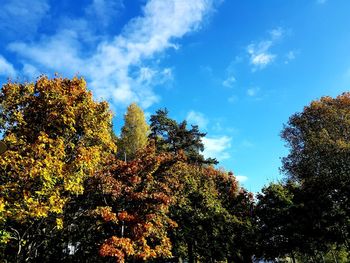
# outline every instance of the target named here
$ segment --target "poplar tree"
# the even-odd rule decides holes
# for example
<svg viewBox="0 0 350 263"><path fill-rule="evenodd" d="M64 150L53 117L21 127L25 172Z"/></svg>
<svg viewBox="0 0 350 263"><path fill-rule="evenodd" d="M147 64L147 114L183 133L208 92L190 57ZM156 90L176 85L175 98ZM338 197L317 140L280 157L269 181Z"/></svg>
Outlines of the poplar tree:
<svg viewBox="0 0 350 263"><path fill-rule="evenodd" d="M122 157L128 160L133 159L135 155L139 150L144 148L147 145L148 141L149 126L146 122L143 110L135 103L132 103L127 109L127 111L124 117L125 122L121 132L120 145L119 152Z"/></svg>

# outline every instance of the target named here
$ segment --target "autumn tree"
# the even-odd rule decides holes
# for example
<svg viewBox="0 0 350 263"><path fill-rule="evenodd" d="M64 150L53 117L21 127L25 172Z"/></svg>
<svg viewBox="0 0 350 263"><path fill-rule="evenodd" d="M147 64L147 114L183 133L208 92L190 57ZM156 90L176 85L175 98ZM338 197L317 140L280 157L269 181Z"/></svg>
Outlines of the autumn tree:
<svg viewBox="0 0 350 263"><path fill-rule="evenodd" d="M283 169L291 179L299 183L303 191L308 197L305 201L307 206L314 212L313 216L314 226L320 229L316 233L322 234L323 243L334 243L340 245L345 245L350 250L349 242L350 238L350 142L350 93L345 93L335 98L327 97L323 97L319 100L314 101L301 112L293 115L283 130L282 135L290 149L290 153L287 157L283 159Z"/></svg>
<svg viewBox="0 0 350 263"><path fill-rule="evenodd" d="M118 146L118 151L122 157L128 160L132 160L135 155L137 151L143 149L147 145L148 141L149 126L146 122L143 110L135 103L132 103L127 109L127 111L124 117L124 125L122 128L120 142Z"/></svg>
<svg viewBox="0 0 350 263"><path fill-rule="evenodd" d="M156 154L154 147L150 146L137 154L134 160L127 162L116 160L112 160L98 178L106 200L104 204L96 208L94 213L110 228L110 232L109 236L103 243L100 248L100 255L107 256L116 258L118 262L123 262L127 259L148 260L159 258L171 258L171 243L167 232L177 224L168 217L169 206L174 200L172 199L176 182L172 181L172 174L179 161L177 157L168 153Z"/></svg>
<svg viewBox="0 0 350 263"><path fill-rule="evenodd" d="M151 131L149 138L155 141L157 146L158 151L162 152L166 151L171 152L175 154L182 150L186 155L189 163L202 164L218 164L217 160L211 158L205 159L201 153L204 149L204 145L202 139L206 134L200 131L198 125L191 125L191 129L188 129L186 120L179 123L169 117L167 109L159 109L150 119L151 123L150 125Z"/></svg>
<svg viewBox="0 0 350 263"><path fill-rule="evenodd" d="M0 206L1 242L6 244L4 248L2 257L11 261L32 261L37 255L38 249L46 243L56 231L65 227L63 212L65 206L70 200L72 196L81 195L84 191L83 184L86 178L95 174L101 166L103 160L111 153L115 152L116 148L111 137L112 132L111 113L106 102L97 103L93 100L91 92L87 91L86 82L81 78L66 79L60 78L49 79L45 76L40 78L34 83L8 83L3 86L0 95L0 106L1 132L8 149L0 158Z"/></svg>

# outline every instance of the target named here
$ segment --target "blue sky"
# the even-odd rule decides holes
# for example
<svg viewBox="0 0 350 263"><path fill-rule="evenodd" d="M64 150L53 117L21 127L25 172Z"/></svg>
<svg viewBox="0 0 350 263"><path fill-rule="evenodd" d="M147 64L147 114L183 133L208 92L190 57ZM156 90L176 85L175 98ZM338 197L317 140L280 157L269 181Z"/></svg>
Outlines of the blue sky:
<svg viewBox="0 0 350 263"><path fill-rule="evenodd" d="M0 0L0 83L5 83L8 77L22 81L31 81L41 74L52 76L56 72L66 77L80 75L85 77L96 98L109 101L114 112L116 133L122 124L122 119L126 106L134 100L143 107L148 116L160 108L167 107L171 117L180 121L186 119L207 132L205 154L220 159L220 165L233 172L247 189L256 192L268 183L283 178L279 173L280 158L289 153L279 135L283 125L293 113L298 112L311 101L325 95L335 96L347 90L350 84L350 0L287 0L283 1L267 0L262 1L204 0L87 0L80 1L20 0Z"/></svg>

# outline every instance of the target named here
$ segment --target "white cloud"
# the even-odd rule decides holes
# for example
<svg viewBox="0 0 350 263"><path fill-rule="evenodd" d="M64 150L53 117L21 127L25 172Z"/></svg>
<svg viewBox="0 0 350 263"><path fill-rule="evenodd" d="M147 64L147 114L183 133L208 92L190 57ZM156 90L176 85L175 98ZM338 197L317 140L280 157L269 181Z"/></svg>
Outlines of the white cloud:
<svg viewBox="0 0 350 263"><path fill-rule="evenodd" d="M275 59L276 55L271 54L267 53L260 53L258 54L254 54L251 59L252 64L259 66L262 68L269 64Z"/></svg>
<svg viewBox="0 0 350 263"><path fill-rule="evenodd" d="M92 17L95 17L94 22L99 24L105 27L108 26L112 19L116 17L120 11L124 6L123 1L121 0L112 1L102 0L92 0L92 3L85 9L86 13Z"/></svg>
<svg viewBox="0 0 350 263"><path fill-rule="evenodd" d="M284 30L280 27L270 30L270 33L269 31L272 40L274 40L272 41L278 40L283 36L284 32Z"/></svg>
<svg viewBox="0 0 350 263"><path fill-rule="evenodd" d="M204 146L205 148L203 152L203 155L207 158L212 157L210 158L215 158L220 161L230 158L230 154L226 151L231 147L231 142L232 138L227 136L221 136L223 137L214 138L204 137L203 140Z"/></svg>
<svg viewBox="0 0 350 263"><path fill-rule="evenodd" d="M296 58L296 52L292 50L290 51L285 55L286 59L285 60L285 64L289 64L288 63Z"/></svg>
<svg viewBox="0 0 350 263"><path fill-rule="evenodd" d="M7 61L4 57L0 55L0 75L7 77L14 77L16 74L16 72L12 64Z"/></svg>
<svg viewBox="0 0 350 263"><path fill-rule="evenodd" d="M29 76L39 76L40 74L39 70L35 67L32 65L28 64L24 64L23 67L23 71L24 75Z"/></svg>
<svg viewBox="0 0 350 263"><path fill-rule="evenodd" d="M253 66L253 71L264 68L265 67L269 64L273 62L277 55L272 53L271 52L270 50L272 46L276 44L276 42L282 38L284 34L284 30L281 28L278 28L274 29L269 32L270 36L268 40L264 40L257 43L253 43L247 46L247 53L249 54L250 58L250 62Z"/></svg>
<svg viewBox="0 0 350 263"><path fill-rule="evenodd" d="M320 4L324 4L328 1L326 0L317 0L317 3Z"/></svg>
<svg viewBox="0 0 350 263"><path fill-rule="evenodd" d="M293 51L289 51L286 56L288 60L292 60L295 59L295 52Z"/></svg>
<svg viewBox="0 0 350 263"><path fill-rule="evenodd" d="M198 125L200 129L206 129L209 122L208 120L202 113L194 111L190 111L187 115L186 119L189 124Z"/></svg>
<svg viewBox="0 0 350 263"><path fill-rule="evenodd" d="M75 32L70 30L63 30L53 37L43 37L39 43L29 44L22 42L14 42L8 45L8 49L16 53L27 61L26 64L38 68L42 68L49 71L60 71L60 73L69 74L74 74L78 73L79 69L85 69L84 61L79 56L80 43Z"/></svg>
<svg viewBox="0 0 350 263"><path fill-rule="evenodd" d="M232 88L234 83L236 82L236 81L235 77L231 75L232 76L228 76L223 82L222 85L225 87Z"/></svg>
<svg viewBox="0 0 350 263"><path fill-rule="evenodd" d="M258 88L249 88L247 91L247 95L251 97L253 97L257 96L260 90L260 88L256 87Z"/></svg>
<svg viewBox="0 0 350 263"><path fill-rule="evenodd" d="M83 52L83 40L80 33L71 28L65 28L58 31L56 35L43 37L39 42L31 43L17 42L9 45L9 49L18 54L24 63L42 71L56 72L68 75L80 73L86 77L90 86L94 91L97 98L107 99L118 105L126 105L134 101L146 108L159 100L154 91L154 87L172 78L172 72L170 68L160 69L155 66L146 66L148 61L169 48L179 48L173 40L181 38L188 33L199 29L204 18L213 8L215 0L148 0L143 9L143 15L133 19L123 28L122 33L109 40L99 40L96 44L96 49L91 51L87 54ZM95 1L95 5L104 1Z"/></svg>
<svg viewBox="0 0 350 263"><path fill-rule="evenodd" d="M248 177L243 175L235 175L236 180L241 183L242 183L248 180Z"/></svg>
<svg viewBox="0 0 350 263"><path fill-rule="evenodd" d="M4 0L1 2L0 15L0 31L4 34L17 37L26 35L27 36L35 33L38 28L41 21L49 11L50 7L47 0Z"/></svg>

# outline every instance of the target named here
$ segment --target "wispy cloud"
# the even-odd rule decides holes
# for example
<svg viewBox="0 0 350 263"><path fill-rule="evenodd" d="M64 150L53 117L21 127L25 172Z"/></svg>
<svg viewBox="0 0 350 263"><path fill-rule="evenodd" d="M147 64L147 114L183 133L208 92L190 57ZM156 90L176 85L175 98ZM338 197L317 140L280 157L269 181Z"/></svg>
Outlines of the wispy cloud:
<svg viewBox="0 0 350 263"><path fill-rule="evenodd" d="M277 56L277 55L272 53L270 49L271 49L272 46L276 44L276 42L282 38L284 34L284 30L281 28L277 28L272 30L269 32L269 38L256 43L255 42L248 45L246 50L249 55L250 59L250 62L253 66L253 71L265 68L268 64L272 63Z"/></svg>
<svg viewBox="0 0 350 263"><path fill-rule="evenodd" d="M285 56L285 64L287 64L295 59L296 57L297 52L293 50L290 50L290 52L289 50Z"/></svg>
<svg viewBox="0 0 350 263"><path fill-rule="evenodd" d="M326 0L317 0L317 3L320 4L324 4L328 1Z"/></svg>
<svg viewBox="0 0 350 263"><path fill-rule="evenodd" d="M216 159L220 161L230 158L230 155L228 151L229 150L231 146L231 142L232 138L227 136L222 136L220 137L213 138L207 137L203 137L203 141L205 148L203 155L207 158L211 157Z"/></svg>
<svg viewBox="0 0 350 263"><path fill-rule="evenodd" d="M222 83L223 86L225 87L232 88L235 82L236 82L236 78L232 75L228 76Z"/></svg>
<svg viewBox="0 0 350 263"><path fill-rule="evenodd" d="M97 24L98 24L104 27L108 26L113 18L115 18L124 7L123 0L107 1L109 0L92 0L92 2L85 10L86 14L96 19L92 20Z"/></svg>
<svg viewBox="0 0 350 263"><path fill-rule="evenodd" d="M256 97L260 91L260 88L258 87L253 87L255 88L251 88L247 89L247 95L251 97Z"/></svg>
<svg viewBox="0 0 350 263"><path fill-rule="evenodd" d="M17 42L9 44L9 50L16 53L29 70L23 72L34 72L38 71L46 73L57 72L68 75L75 74L81 74L85 76L98 98L106 99L117 105L126 105L133 101L137 102L146 108L159 100L158 96L154 91L154 87L172 78L170 68L162 69L155 61L157 55L170 48L179 48L175 41L181 38L190 32L198 30L206 16L214 7L215 0L194 0L190 1L184 0L149 0L143 8L142 15L131 20L123 29L121 34L110 38L96 38L95 48L87 52L84 48L84 40L80 32L73 27L61 28L55 35L42 37L38 42ZM91 10L107 3L101 0L92 2ZM77 21L72 21L75 27ZM153 65L148 61L153 60Z"/></svg>
<svg viewBox="0 0 350 263"><path fill-rule="evenodd" d="M16 72L12 64L7 61L4 57L0 55L0 75L7 77L14 77L16 74Z"/></svg>
<svg viewBox="0 0 350 263"><path fill-rule="evenodd" d="M187 115L186 119L189 124L198 125L200 129L206 129L209 122L209 120L205 117L203 113L194 111L190 111Z"/></svg>
<svg viewBox="0 0 350 263"><path fill-rule="evenodd" d="M236 180L241 183L242 183L248 180L248 177L243 175L235 175Z"/></svg>
<svg viewBox="0 0 350 263"><path fill-rule="evenodd" d="M241 58L237 56L236 56L233 61L231 61L229 65L227 67L225 71L226 71L226 76L222 82L223 87L232 88L236 82L237 81L235 72L236 70L236 65L240 62Z"/></svg>
<svg viewBox="0 0 350 263"><path fill-rule="evenodd" d="M0 31L5 34L9 37L28 37L37 31L39 25L42 20L48 13L50 7L47 0L1 0L0 17Z"/></svg>

